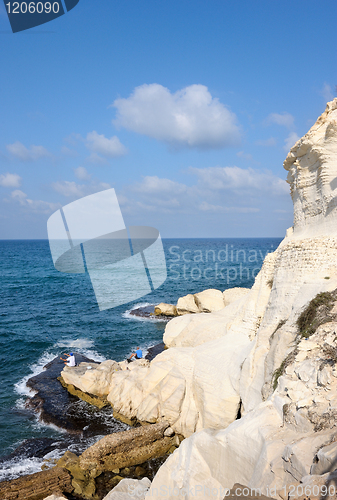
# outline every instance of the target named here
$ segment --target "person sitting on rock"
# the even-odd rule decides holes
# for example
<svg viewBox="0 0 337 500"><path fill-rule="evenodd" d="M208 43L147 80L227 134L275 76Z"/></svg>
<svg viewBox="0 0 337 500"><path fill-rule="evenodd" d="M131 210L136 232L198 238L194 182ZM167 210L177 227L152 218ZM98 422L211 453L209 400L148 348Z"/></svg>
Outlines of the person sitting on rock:
<svg viewBox="0 0 337 500"><path fill-rule="evenodd" d="M64 363L64 364L71 367L75 367L76 366L76 362L75 357L73 353L67 354L69 353L65 353L63 354L69 357L67 359L59 358L66 363Z"/></svg>
<svg viewBox="0 0 337 500"><path fill-rule="evenodd" d="M129 363L131 361L133 357L136 359L142 359L142 351L139 346L138 348L137 346L135 353L132 353L130 357L128 359Z"/></svg>

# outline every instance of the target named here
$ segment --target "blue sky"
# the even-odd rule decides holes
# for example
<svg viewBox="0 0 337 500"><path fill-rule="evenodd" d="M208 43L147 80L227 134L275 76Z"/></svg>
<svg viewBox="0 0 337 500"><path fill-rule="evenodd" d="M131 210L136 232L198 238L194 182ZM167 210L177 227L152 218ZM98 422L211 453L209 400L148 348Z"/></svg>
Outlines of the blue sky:
<svg viewBox="0 0 337 500"><path fill-rule="evenodd" d="M140 1L81 0L75 9L52 22L24 32L12 34L4 6L0 5L1 68L0 123L0 238L47 238L46 221L57 208L88 194L111 187L115 188L127 225L149 225L158 228L163 237L262 237L283 236L287 227L292 226L292 204L282 164L291 145L306 132L324 110L326 102L335 96L337 54L336 3L330 0L238 1Z"/></svg>

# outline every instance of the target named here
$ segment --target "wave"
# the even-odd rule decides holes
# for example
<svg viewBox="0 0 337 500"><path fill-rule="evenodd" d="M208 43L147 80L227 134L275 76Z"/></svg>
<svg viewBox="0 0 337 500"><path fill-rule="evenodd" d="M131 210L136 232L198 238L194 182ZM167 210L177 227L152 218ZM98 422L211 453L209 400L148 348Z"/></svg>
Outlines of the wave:
<svg viewBox="0 0 337 500"><path fill-rule="evenodd" d="M37 457L29 458L25 458L23 459L18 457L13 459L0 462L0 481L11 480L19 477L23 475L32 474L41 471L41 466L43 463L43 458L35 458Z"/></svg>
<svg viewBox="0 0 337 500"><path fill-rule="evenodd" d="M93 347L95 341L84 338L85 339L76 339L76 340L69 338L65 338L67 339L62 339L58 341L58 342L54 344L54 347L65 348L75 348L80 349Z"/></svg>
<svg viewBox="0 0 337 500"><path fill-rule="evenodd" d="M45 365L54 359L56 355L48 350L44 352L36 362L29 366L30 373L23 377L21 380L14 384L14 388L15 392L22 396L31 396L35 393L32 389L28 388L26 384L29 378L37 375L42 372Z"/></svg>

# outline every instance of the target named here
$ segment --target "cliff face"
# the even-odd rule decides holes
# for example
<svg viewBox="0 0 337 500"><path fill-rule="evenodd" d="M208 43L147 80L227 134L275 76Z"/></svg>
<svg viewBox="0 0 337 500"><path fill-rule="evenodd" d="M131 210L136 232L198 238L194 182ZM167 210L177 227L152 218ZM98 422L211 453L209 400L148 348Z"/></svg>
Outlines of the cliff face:
<svg viewBox="0 0 337 500"><path fill-rule="evenodd" d="M326 109L306 135L301 138L291 149L284 163L284 167L288 172L288 180L294 205L294 236L299 238L326 235L336 235L337 230L336 217L337 195L336 196L337 179L337 100L328 103Z"/></svg>

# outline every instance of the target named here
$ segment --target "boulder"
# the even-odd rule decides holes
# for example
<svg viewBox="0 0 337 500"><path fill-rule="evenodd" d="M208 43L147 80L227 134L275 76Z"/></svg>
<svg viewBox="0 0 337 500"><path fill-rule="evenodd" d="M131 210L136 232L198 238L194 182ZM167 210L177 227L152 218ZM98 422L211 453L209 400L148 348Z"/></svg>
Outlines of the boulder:
<svg viewBox="0 0 337 500"><path fill-rule="evenodd" d="M20 478L9 481L0 482L0 498L6 500L43 500L44 498L56 493L60 496L64 493L73 493L73 487L71 483L71 476L66 469L59 467L53 467L53 468L30 475L20 477Z"/></svg>
<svg viewBox="0 0 337 500"><path fill-rule="evenodd" d="M187 295L179 298L177 304L176 308L178 316L179 315L181 315L200 312L198 307L195 301L195 299L194 295L190 294Z"/></svg>
<svg viewBox="0 0 337 500"><path fill-rule="evenodd" d="M161 303L154 307L154 309L155 315L158 316L163 315L161 316L166 316L170 317L177 316L177 311L176 306L175 306L171 304Z"/></svg>
<svg viewBox="0 0 337 500"><path fill-rule="evenodd" d="M223 294L220 290L213 289L209 289L198 293L194 295L196 305L198 306L199 312L204 312L208 313L218 311L224 308L225 306Z"/></svg>
<svg viewBox="0 0 337 500"><path fill-rule="evenodd" d="M151 458L163 456L171 447L175 441L175 437L164 436L164 432L170 426L166 421L161 423L139 427L126 431L106 436L90 447L79 457L79 464L81 469L87 471L91 478L99 476L103 472L132 466L142 464Z"/></svg>
<svg viewBox="0 0 337 500"><path fill-rule="evenodd" d="M240 299L249 293L250 289L246 288L235 287L225 290L223 293L224 305L227 306L233 302Z"/></svg>
<svg viewBox="0 0 337 500"><path fill-rule="evenodd" d="M119 483L103 500L131 500L135 498L139 500L145 500L145 495L151 485L151 481L147 478L144 478L140 480L132 479L122 479Z"/></svg>

